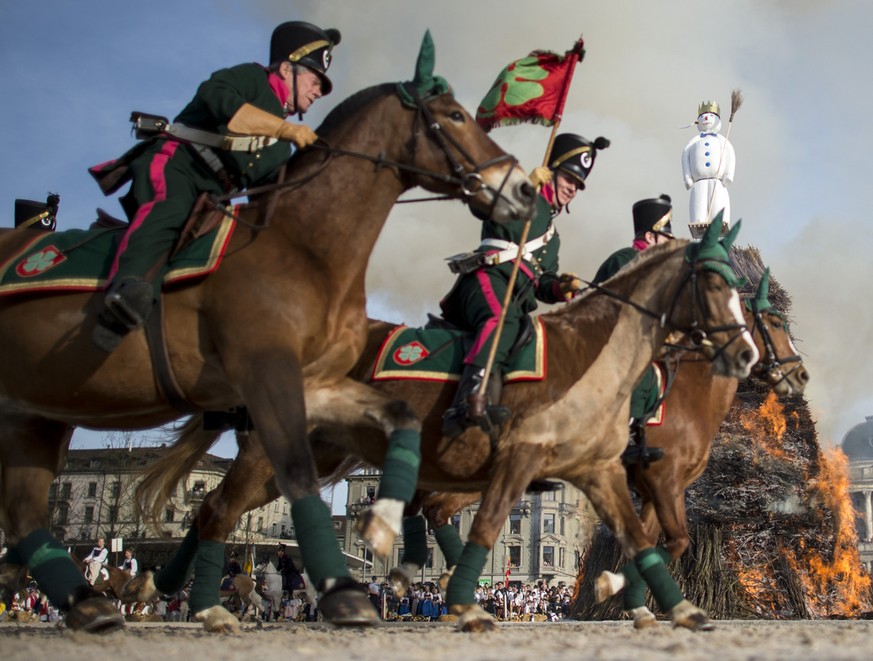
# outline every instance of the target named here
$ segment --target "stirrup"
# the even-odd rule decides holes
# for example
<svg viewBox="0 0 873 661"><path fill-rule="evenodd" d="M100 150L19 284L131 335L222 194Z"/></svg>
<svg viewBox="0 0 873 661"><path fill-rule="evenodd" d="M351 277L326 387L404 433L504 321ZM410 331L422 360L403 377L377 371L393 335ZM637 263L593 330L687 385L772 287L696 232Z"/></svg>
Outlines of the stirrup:
<svg viewBox="0 0 873 661"><path fill-rule="evenodd" d="M105 311L108 316L114 317L115 321L130 330L134 330L143 326L151 311L154 302L152 285L138 278L125 278L111 286L104 299Z"/></svg>
<svg viewBox="0 0 873 661"><path fill-rule="evenodd" d="M646 446L634 445L629 445L626 450L622 453L621 458L622 462L625 466L629 467L635 464L640 464L643 469L647 468L653 462L662 459L665 451L661 448L654 448Z"/></svg>

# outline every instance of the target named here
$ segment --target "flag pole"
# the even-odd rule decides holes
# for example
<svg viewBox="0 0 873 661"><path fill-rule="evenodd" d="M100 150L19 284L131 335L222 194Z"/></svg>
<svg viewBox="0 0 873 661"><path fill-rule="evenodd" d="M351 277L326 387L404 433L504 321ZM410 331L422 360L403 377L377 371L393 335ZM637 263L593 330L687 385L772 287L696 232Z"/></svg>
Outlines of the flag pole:
<svg viewBox="0 0 873 661"><path fill-rule="evenodd" d="M518 246L518 250L509 279L500 314L491 345L483 377L479 391L470 397L471 417L476 418L484 416L487 403L487 389L508 307L510 303L518 273L524 254L524 249L532 222L532 217L528 217L525 223ZM560 100L556 108L552 129L544 156L542 165L546 167L562 117L563 107L566 101L574 72L581 55L582 40L580 38L568 55L573 57L565 78ZM540 189L538 185L535 194L539 195Z"/></svg>

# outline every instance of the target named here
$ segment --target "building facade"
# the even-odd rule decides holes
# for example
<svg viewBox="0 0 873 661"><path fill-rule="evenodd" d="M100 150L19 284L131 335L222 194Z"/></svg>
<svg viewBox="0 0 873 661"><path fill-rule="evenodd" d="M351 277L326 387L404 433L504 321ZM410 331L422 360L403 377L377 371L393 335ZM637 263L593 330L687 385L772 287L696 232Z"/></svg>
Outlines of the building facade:
<svg viewBox="0 0 873 661"><path fill-rule="evenodd" d="M860 559L869 572L873 573L873 416L867 416L865 421L851 428L841 443L841 448L849 461L849 489L856 516L856 529L858 534Z"/></svg>
<svg viewBox="0 0 873 661"><path fill-rule="evenodd" d="M564 483L564 488L558 491L524 495L514 507L486 561L480 582L492 584L505 581L531 583L541 580L551 585L572 584L576 579L580 552L589 539L595 518L583 493L571 485ZM345 478L348 484L347 511L348 524L344 528L343 551L362 559L360 580L374 575L383 581L392 567L400 565L403 549L402 538L395 541L391 556L385 560L375 558L356 534L354 523L361 511L373 502L378 491L380 475L375 469ZM436 542L432 530L427 531L428 560L418 580L436 582L441 574L448 569L445 559ZM460 533L462 540L466 540L479 507L477 503L464 509L453 517L453 523Z"/></svg>
<svg viewBox="0 0 873 661"><path fill-rule="evenodd" d="M122 538L126 546L158 536L141 517L135 503L135 492L142 471L147 464L159 458L166 450L162 447L118 448L70 450L64 468L50 486L49 501L52 533L65 545L92 544L99 535L107 539ZM194 515L208 492L217 486L233 461L207 454L199 461L192 472L178 485L172 498L164 507L159 524L163 534L171 539L180 539L186 534ZM262 543L294 537L290 504L282 497L269 504L248 513L239 520L228 541L232 544Z"/></svg>

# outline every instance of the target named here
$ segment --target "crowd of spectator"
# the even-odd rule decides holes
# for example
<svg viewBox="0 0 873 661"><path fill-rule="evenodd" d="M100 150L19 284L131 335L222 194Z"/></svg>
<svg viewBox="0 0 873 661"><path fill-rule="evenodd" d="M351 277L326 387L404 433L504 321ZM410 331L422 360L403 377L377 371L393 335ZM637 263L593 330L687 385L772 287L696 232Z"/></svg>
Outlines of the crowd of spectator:
<svg viewBox="0 0 873 661"><path fill-rule="evenodd" d="M572 595L572 587L562 583L556 586L548 586L541 581L533 584L512 583L508 586L484 583L476 589L475 600L483 609L502 621L558 621L568 616ZM383 617L388 620L436 621L448 611L438 585L432 582L413 583L404 595L395 595L386 582L379 585ZM373 581L367 587L372 596Z"/></svg>

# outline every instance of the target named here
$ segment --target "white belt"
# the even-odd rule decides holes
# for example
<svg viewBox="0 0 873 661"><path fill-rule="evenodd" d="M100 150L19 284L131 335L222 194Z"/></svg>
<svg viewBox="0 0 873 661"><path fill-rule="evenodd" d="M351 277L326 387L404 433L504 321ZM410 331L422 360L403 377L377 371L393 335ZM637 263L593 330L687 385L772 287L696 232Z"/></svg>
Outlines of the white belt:
<svg viewBox="0 0 873 661"><path fill-rule="evenodd" d="M173 123L166 126L163 131L177 138L193 143L227 151L239 151L253 153L278 142L277 138L261 136L234 136L224 135L190 127L180 123Z"/></svg>
<svg viewBox="0 0 873 661"><path fill-rule="evenodd" d="M497 248L499 252L487 255L484 261L489 265L496 265L514 260L517 257L519 250L518 244L504 240L492 238L488 238L483 240L480 244L479 249ZM556 231L555 225L551 222L546 232L541 236L527 242L523 247L523 258L529 262L533 256L531 253L547 244L552 238Z"/></svg>

